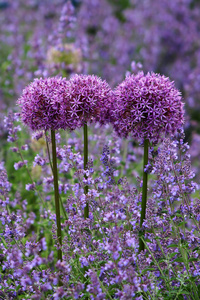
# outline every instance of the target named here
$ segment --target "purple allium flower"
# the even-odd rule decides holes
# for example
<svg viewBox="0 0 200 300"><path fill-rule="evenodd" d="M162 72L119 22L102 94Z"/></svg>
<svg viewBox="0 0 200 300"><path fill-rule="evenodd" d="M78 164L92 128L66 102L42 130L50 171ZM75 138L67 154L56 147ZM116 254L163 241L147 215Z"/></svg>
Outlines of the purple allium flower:
<svg viewBox="0 0 200 300"><path fill-rule="evenodd" d="M100 122L102 125L109 121L109 110L112 100L113 93L110 87L107 82L96 76L92 75L76 75L71 78L69 82L70 84L70 88L67 92L67 97L71 105L71 111L72 117L78 119L78 127L82 127L85 123L94 121L96 122Z"/></svg>
<svg viewBox="0 0 200 300"><path fill-rule="evenodd" d="M44 78L36 79L29 85L24 89L21 97L19 98L18 103L21 107L21 117L23 122L27 125L33 130L46 130L51 129L56 130L61 128L64 129L68 128L70 129L74 129L73 123L74 121L72 117L68 112L68 102L64 101L65 93L68 89L68 82L65 78L51 77L53 78L42 79Z"/></svg>
<svg viewBox="0 0 200 300"><path fill-rule="evenodd" d="M128 76L122 83L118 85L115 91L115 96L112 115L113 117L113 124L115 129L119 136L127 137L129 133L134 137L141 140L148 139L151 141L156 142L164 135L176 132L177 129L180 128L183 123L183 104L181 101L181 94L175 87L173 82L163 75L153 73L149 73L145 76L143 72L139 72L137 75Z"/></svg>

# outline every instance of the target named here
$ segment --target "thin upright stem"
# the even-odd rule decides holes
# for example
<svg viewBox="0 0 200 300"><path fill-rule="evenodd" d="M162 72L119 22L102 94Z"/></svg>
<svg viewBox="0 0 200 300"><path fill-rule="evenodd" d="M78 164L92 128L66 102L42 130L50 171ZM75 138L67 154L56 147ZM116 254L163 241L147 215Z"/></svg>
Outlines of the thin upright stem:
<svg viewBox="0 0 200 300"><path fill-rule="evenodd" d="M62 238L61 227L60 210L59 199L58 180L57 162L56 149L55 131L51 129L52 152L53 164L53 168L54 186L55 206L56 212L57 236L59 244L59 248L57 254L58 260L61 260L62 262L62 249L61 251L62 243Z"/></svg>
<svg viewBox="0 0 200 300"><path fill-rule="evenodd" d="M146 212L147 194L147 189L148 177L148 173L144 171L145 167L148 163L148 151L149 141L150 140L146 139L144 141L144 150L143 167L143 178L142 195L141 211L140 224L140 228L142 228L142 225L145 218ZM140 237L139 240L139 254L143 249L144 251L144 243L142 239ZM145 231L142 231L142 235L144 235Z"/></svg>
<svg viewBox="0 0 200 300"><path fill-rule="evenodd" d="M83 128L84 140L84 169L85 171L87 166L88 160L88 132L87 123L85 123ZM84 217L85 219L89 217L89 205L87 201L86 204L86 205L84 209ZM86 196L88 192L88 187L87 184L84 188L84 192ZM87 179L87 175L86 174L84 175L85 179Z"/></svg>
<svg viewBox="0 0 200 300"><path fill-rule="evenodd" d="M47 137L47 133L45 132L46 141L47 151L49 159L49 161L52 172L53 174L53 165L52 165L50 152L49 145ZM64 207L62 199L60 195L59 194L59 198L62 210L66 220L68 220L68 215L67 217L66 211Z"/></svg>

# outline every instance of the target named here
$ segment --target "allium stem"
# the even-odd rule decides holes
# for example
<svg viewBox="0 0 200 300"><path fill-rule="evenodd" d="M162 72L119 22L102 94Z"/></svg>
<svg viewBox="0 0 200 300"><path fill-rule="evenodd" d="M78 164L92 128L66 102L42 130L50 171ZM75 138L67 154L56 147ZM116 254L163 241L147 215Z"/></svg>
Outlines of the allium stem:
<svg viewBox="0 0 200 300"><path fill-rule="evenodd" d="M84 169L85 171L87 166L88 160L88 132L87 123L85 123L83 128L84 140ZM87 201L85 208L84 209L84 217L85 219L89 217L89 206ZM86 196L88 192L88 187L87 184L84 188L84 192ZM86 174L84 175L85 179L87 179L87 175Z"/></svg>
<svg viewBox="0 0 200 300"><path fill-rule="evenodd" d="M56 149L55 131L51 130L52 151L53 164L53 168L54 186L55 206L56 212L57 236L59 244L59 248L57 253L58 259L62 261L62 249L61 251L62 243L61 225L60 214L60 208L59 199L58 180L57 162Z"/></svg>
<svg viewBox="0 0 200 300"><path fill-rule="evenodd" d="M142 195L141 211L140 224L140 228L142 228L143 221L145 218L146 211L147 195L147 190L148 174L149 173L145 172L145 167L148 163L148 151L149 141L150 140L146 139L144 141L144 150L143 167L143 178ZM140 237L139 239L139 254L143 249L144 251L144 243ZM142 235L144 235L144 233L146 232L142 231Z"/></svg>
<svg viewBox="0 0 200 300"><path fill-rule="evenodd" d="M50 151L47 137L47 133L45 132L46 141L47 151L49 159L49 161L52 172L53 174L53 167L52 165ZM67 217L66 211L63 204L62 198L59 196L59 198L62 210L66 220L68 220L68 215Z"/></svg>

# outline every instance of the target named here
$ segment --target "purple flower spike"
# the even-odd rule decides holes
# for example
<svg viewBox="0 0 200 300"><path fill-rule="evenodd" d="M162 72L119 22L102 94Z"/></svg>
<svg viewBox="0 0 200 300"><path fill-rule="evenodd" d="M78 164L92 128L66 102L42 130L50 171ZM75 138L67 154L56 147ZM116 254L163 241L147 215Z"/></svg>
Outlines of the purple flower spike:
<svg viewBox="0 0 200 300"><path fill-rule="evenodd" d="M141 141L148 139L156 144L164 136L176 132L176 130L182 126L184 120L183 115L184 113L182 100L180 92L174 87L174 82L171 82L168 78L163 75L153 73L149 73L145 76L143 72L140 72L136 75L130 75L120 84L119 84L115 90L115 96L114 100L115 104L113 107L112 116L113 120L112 121L115 129L119 136L126 137L130 134Z"/></svg>
<svg viewBox="0 0 200 300"><path fill-rule="evenodd" d="M107 82L96 76L92 75L76 75L71 78L69 82L70 84L70 88L67 92L67 98L71 105L71 112L73 118L79 120L77 127L82 127L85 123L94 121L96 122L100 122L102 125L109 121L109 111L112 100L111 101L113 93L110 87Z"/></svg>
<svg viewBox="0 0 200 300"><path fill-rule="evenodd" d="M68 82L65 78L51 77L53 78L42 79L44 78L36 79L29 85L24 89L21 97L19 98L18 103L21 108L21 117L23 122L30 127L33 131L38 130L46 130L50 129L55 130L62 128L63 129L69 128L70 129L74 129L74 121L71 117L68 110L69 106L67 102L64 100L66 91L69 87Z"/></svg>

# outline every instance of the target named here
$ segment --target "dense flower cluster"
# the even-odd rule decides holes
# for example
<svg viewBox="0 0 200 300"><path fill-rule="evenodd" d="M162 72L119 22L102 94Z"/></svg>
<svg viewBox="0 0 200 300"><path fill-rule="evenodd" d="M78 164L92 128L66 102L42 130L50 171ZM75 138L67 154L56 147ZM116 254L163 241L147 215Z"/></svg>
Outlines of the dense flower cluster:
<svg viewBox="0 0 200 300"><path fill-rule="evenodd" d="M198 185L193 181L194 173L191 167L188 143L184 143L185 137L182 130L176 130L183 124L183 106L180 93L168 78L154 73L130 75L116 89L114 94L107 83L96 76L76 75L69 81L63 78L49 77L56 73L62 75L81 71L85 74L91 73L98 74L114 85L121 81L132 60L131 69L134 74L142 68L169 75L183 91L187 103L195 115L192 120L199 120L197 103L200 77L199 42L199 1L188 0L120 1L97 0L73 1L54 0L32 1L15 0L0 2L1 39L4 46L1 51L1 99L9 104L9 95L18 95L24 86L36 76L43 76L47 79L37 79L26 88L18 101L23 122L34 130L32 141L22 132L18 114L9 113L3 122L8 136L7 140L12 146L10 155L4 140L5 130L1 132L0 176L0 299L94 299L98 300L113 299L125 300L162 299L198 299L200 288L200 202L197 191ZM62 246L63 260L56 262L55 253L58 246L56 231L56 217L52 200L54 187L50 159L44 149L45 142L42 137L47 129L75 129L87 123L98 122L93 129L95 134L88 137L90 141L90 159L85 170L82 155L82 140L78 131L69 136L56 134L59 180L58 184L61 206L63 242ZM157 148L150 147L149 161L145 168L145 172L154 174L149 182L146 218L143 223L145 246L144 251L138 251L138 240L141 202L142 198L140 172L142 147L135 147L131 137L139 139L149 138L154 143L163 138L162 144ZM80 49L81 57L77 54L77 62L67 60L70 49ZM89 203L89 218L83 220L85 203ZM111 134L109 125L103 127L110 120L117 131ZM55 59L50 67L47 57L51 53ZM192 156L198 156L198 150L193 147ZM51 136L46 131L47 146ZM83 193L85 186L89 187L88 194ZM177 132L174 136L166 139L165 136ZM128 137L125 141L116 136ZM2 130L2 118L0 114L0 127ZM4 109L5 105L0 103L0 109ZM198 135L195 142L198 147ZM100 150L103 156L99 159Z"/></svg>
<svg viewBox="0 0 200 300"><path fill-rule="evenodd" d="M120 84L118 86L115 91L115 105L112 112L114 128L120 136L127 137L129 133L134 137L141 140L147 138L152 141L156 142L164 135L174 133L183 123L183 104L181 101L181 93L174 87L174 83L170 81L167 77L152 72L146 75L142 72L137 73L139 74L129 76Z"/></svg>
<svg viewBox="0 0 200 300"><path fill-rule="evenodd" d="M78 124L79 128L88 122L99 122L104 125L109 119L109 110L111 105L113 92L107 82L102 80L101 78L93 75L75 75L69 81L70 85L70 89L66 93L66 98L71 104L71 113L72 117L78 119Z"/></svg>
<svg viewBox="0 0 200 300"><path fill-rule="evenodd" d="M36 79L24 89L21 97L19 98L18 103L21 107L21 117L23 122L33 130L46 130L51 129L55 130L60 129L68 129L73 130L78 127L82 126L86 123L95 121L104 124L109 121L110 114L109 114L112 101L113 92L107 83L97 76L91 75L76 75L68 81L64 78L55 77L44 79Z"/></svg>
<svg viewBox="0 0 200 300"><path fill-rule="evenodd" d="M24 89L21 97L19 98L18 103L21 107L21 117L23 122L27 125L33 130L46 130L51 129L56 130L61 128L64 129L68 128L70 129L74 129L74 119L69 111L69 105L65 98L65 93L69 88L68 82L65 78L51 77L53 78L42 79L44 78L36 79L29 85Z"/></svg>
<svg viewBox="0 0 200 300"><path fill-rule="evenodd" d="M64 233L63 239L63 260L55 264L53 252L57 246L55 216L50 210L53 181L49 174L48 164L43 162L48 160L41 144L40 153L33 158L33 163L41 170L38 175L31 173L34 178L34 184L26 178L26 196L30 193L33 198L24 199L21 183L12 185L12 190L2 163L0 167L1 193L2 198L0 212L1 231L0 236L0 257L2 270L1 275L1 290L0 294L2 298L14 299L18 296L39 299L50 297L57 299L65 298L78 299L85 296L87 291L91 299L109 299L108 295L121 300L134 298L140 300L145 297L164 299L170 291L173 297L179 293L185 297L185 284L190 294L199 284L200 267L198 246L199 242L199 200L190 198L197 186L191 180L194 175L191 169L188 151L189 146L183 142L184 138L183 132L179 131L173 139L165 139L160 147L155 149L151 148L148 171L154 173L156 178L149 190L149 198L147 204L147 217L143 224L146 231L146 250L138 254L138 232L139 228L141 195L140 188L140 179L131 186L126 178L120 178L117 184L111 185L110 178L116 177L114 169L122 158L119 150L123 147L124 140L118 139L116 144L116 134L109 135L110 130L107 125L104 129L99 125L94 131L103 133L92 137L96 142L92 152L95 164L89 163L87 171L83 169L83 161L77 150L82 149L82 139L74 132L72 138L68 139L68 145L62 145L62 137L56 136L61 143L57 148L58 167L60 175L59 190L68 217L64 220L64 215L62 226ZM134 166L129 164L140 162L140 151L129 142L126 156L129 161L125 168L128 175L134 180L130 172ZM87 220L83 220L83 210L87 200L90 206L90 214ZM100 172L97 171L97 154L100 148L104 148L101 160ZM11 123L11 115L5 121L5 126L9 130L9 134L13 134ZM39 238L36 232L38 228L37 216L40 212L40 221L42 225ZM39 208L36 204L39 190L44 194L44 204L39 198ZM83 191L86 183L90 188L86 197ZM87 281L77 274L82 274L86 267ZM19 168L12 176L23 174L24 170ZM18 146L18 151L23 156L29 154ZM17 195L11 198L11 191L17 191ZM62 281L62 287L57 286L59 277ZM87 172L87 183L83 175ZM180 227L182 223L186 223L185 228ZM188 255L182 255L184 251L188 251ZM10 142L17 143L15 138ZM103 146L106 141L109 146ZM67 176L73 173L73 178ZM51 236L51 249L49 245ZM129 154L135 155L134 159ZM44 208L47 203L49 208ZM188 257L188 262L183 261ZM190 282L195 282L193 287ZM73 151L76 144L76 152ZM157 265L154 260L159 261Z"/></svg>

